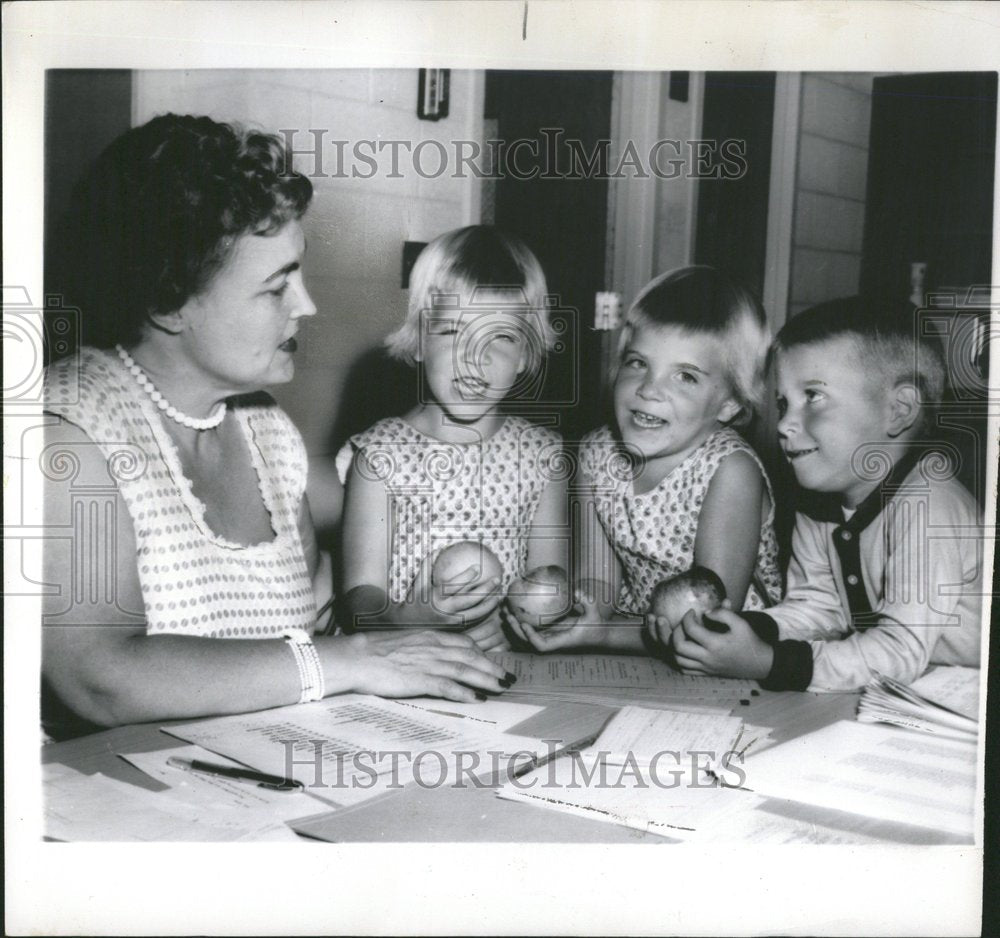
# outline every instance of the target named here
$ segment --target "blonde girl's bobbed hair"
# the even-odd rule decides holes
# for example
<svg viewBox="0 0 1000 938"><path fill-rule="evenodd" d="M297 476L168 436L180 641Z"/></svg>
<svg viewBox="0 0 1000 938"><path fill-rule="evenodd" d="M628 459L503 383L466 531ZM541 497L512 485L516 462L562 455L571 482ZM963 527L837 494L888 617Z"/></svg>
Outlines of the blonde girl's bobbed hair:
<svg viewBox="0 0 1000 938"><path fill-rule="evenodd" d="M770 335L763 307L752 293L723 272L713 267L697 265L677 269L656 277L639 293L628 312L619 342L619 361L636 327L640 326L675 327L692 334L706 334L718 337L723 347L723 358L726 377L742 409L730 423L737 426L748 424L764 403L766 366Z"/></svg>
<svg viewBox="0 0 1000 938"><path fill-rule="evenodd" d="M511 311L526 317L529 328L527 371L534 374L555 342L546 303L547 289L545 275L535 255L520 238L489 225L475 225L447 232L429 243L419 255L411 272L407 315L403 324L386 338L385 347L392 357L412 365L418 360L421 338L421 323L426 312L442 305L454 308L456 297L462 309L474 303L477 289L509 295Z"/></svg>

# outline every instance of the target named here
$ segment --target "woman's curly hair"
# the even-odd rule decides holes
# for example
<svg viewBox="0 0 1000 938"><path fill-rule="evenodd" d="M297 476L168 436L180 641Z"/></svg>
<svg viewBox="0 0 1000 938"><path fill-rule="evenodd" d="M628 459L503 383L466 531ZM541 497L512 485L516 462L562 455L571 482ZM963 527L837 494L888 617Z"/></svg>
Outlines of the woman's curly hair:
<svg viewBox="0 0 1000 938"><path fill-rule="evenodd" d="M214 121L207 117L166 114L130 130L110 144L75 188L68 218L59 233L67 299L83 311L83 337L88 344L103 346L137 342L150 315L173 312L202 290L226 261L238 237L246 233L268 234L304 214L313 193L310 180L292 169L290 153L277 136Z"/></svg>

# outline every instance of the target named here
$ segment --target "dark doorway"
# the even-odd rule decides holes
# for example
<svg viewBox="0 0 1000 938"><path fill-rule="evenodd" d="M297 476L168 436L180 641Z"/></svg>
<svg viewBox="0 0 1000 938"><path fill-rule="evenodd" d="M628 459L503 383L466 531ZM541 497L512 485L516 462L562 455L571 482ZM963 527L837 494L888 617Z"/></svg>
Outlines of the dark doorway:
<svg viewBox="0 0 1000 938"><path fill-rule="evenodd" d="M46 360L75 352L79 323L72 322L72 314L63 309L62 300L67 290L59 262L60 252L73 249L59 242L60 221L68 208L73 187L84 172L108 144L131 127L132 93L132 72L128 70L106 69L54 69L46 71L45 94L44 184L44 280L46 299ZM56 350L48 340L50 336L59 336Z"/></svg>
<svg viewBox="0 0 1000 938"><path fill-rule="evenodd" d="M705 77L702 139L719 143L728 140L744 141L746 172L738 178L707 178L699 180L695 253L695 262L719 267L743 283L759 297L763 294L775 88L775 74L759 72L708 72Z"/></svg>
<svg viewBox="0 0 1000 938"><path fill-rule="evenodd" d="M560 349L549 356L540 414L558 414L562 434L571 439L597 425L600 419L600 340L592 330L595 293L605 289L605 255L608 193L607 166L599 160L589 172L569 160L569 141L578 141L581 151L589 156L607 146L610 135L612 74L608 72L546 72L488 71L486 77L486 134L510 145L519 140L536 141L537 158L526 144L519 165L529 173L505 171L487 191L484 218L522 237L535 252L546 273L550 292L558 296L559 308L578 312L555 313L565 328ZM533 178L523 178L536 168Z"/></svg>
<svg viewBox="0 0 1000 938"><path fill-rule="evenodd" d="M941 73L888 76L874 79L861 289L878 303L897 307L910 299L923 309L919 317L942 338L950 380L933 438L950 444L961 481L983 502L987 492L986 463L987 439L989 289L991 270L997 83L997 73ZM912 288L910 274L912 263L926 264L922 290ZM981 320L981 338L972 343L963 340L975 319ZM942 310L926 309L928 294L937 295L929 304ZM980 305L974 300L977 293L985 298Z"/></svg>
<svg viewBox="0 0 1000 938"><path fill-rule="evenodd" d="M862 292L890 301L902 301L910 295L910 263L926 262L925 288L988 284L991 272L993 188L997 95L997 73L940 73L880 77L874 80L862 273Z"/></svg>

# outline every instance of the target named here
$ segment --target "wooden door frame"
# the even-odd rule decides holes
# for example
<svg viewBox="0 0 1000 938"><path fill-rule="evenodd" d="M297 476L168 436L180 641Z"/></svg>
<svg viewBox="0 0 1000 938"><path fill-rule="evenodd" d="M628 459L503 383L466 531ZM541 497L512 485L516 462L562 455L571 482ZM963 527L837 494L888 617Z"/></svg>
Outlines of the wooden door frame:
<svg viewBox="0 0 1000 938"><path fill-rule="evenodd" d="M677 179L641 178L628 175L609 179L607 239L605 277L607 288L620 294L627 308L640 289L662 268L693 263L697 204L697 186L692 179L680 187ZM680 108L665 107L670 72L614 72L612 86L611 137L611 166L616 164L629 140L643 158L658 139L698 139L701 127L704 86L704 74L694 72L690 75L688 102ZM666 224L665 211L668 201L676 224ZM676 199L667 199L669 185L673 186Z"/></svg>
<svg viewBox="0 0 1000 938"><path fill-rule="evenodd" d="M764 294L762 298L772 330L777 331L787 319L791 269L799 138L802 79L801 73L776 73L766 240ZM620 294L626 306L657 271L657 234L664 226L658 212L663 180L627 178L610 179L605 280L609 288ZM634 140L641 151L643 144L651 145L665 129L664 96L670 72L616 72L613 77L611 135L613 156L621 153L626 140ZM682 205L676 206L684 215L683 225L670 233L676 240L668 254L671 264L678 266L693 263L696 233L698 186L693 180L686 188ZM702 122L704 95L704 73L691 74L687 131L690 139L698 139ZM670 121L676 132L678 123Z"/></svg>
<svg viewBox="0 0 1000 938"><path fill-rule="evenodd" d="M802 77L801 73L780 72L776 74L765 259L765 273L763 301L771 329L775 332L784 324L788 316L797 176L799 150Z"/></svg>

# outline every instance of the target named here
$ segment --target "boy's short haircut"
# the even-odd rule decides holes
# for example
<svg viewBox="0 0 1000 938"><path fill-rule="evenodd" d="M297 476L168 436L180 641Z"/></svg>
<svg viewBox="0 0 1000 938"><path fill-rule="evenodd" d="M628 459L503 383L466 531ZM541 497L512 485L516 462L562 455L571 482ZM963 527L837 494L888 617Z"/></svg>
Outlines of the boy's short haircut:
<svg viewBox="0 0 1000 938"><path fill-rule="evenodd" d="M855 296L825 302L803 311L789 320L778 333L772 347L772 356L799 346L813 345L841 338L853 340L862 367L869 377L878 379L883 387L890 389L902 383L912 383L918 388L923 405L938 405L943 397L946 373L942 349L936 337L921 334L918 317L912 304L903 304L895 308L872 304Z"/></svg>
<svg viewBox="0 0 1000 938"><path fill-rule="evenodd" d="M475 225L451 231L433 240L420 253L411 271L407 317L403 324L385 339L386 349L392 357L414 365L420 348L422 316L437 304L453 308L455 304L444 298L457 298L461 308L476 312L474 296L477 290L497 291L510 296L511 311L523 315L529 323L526 372L533 374L541 367L546 353L555 344L555 336L550 325L546 281L541 265L531 250L520 238L489 225Z"/></svg>
<svg viewBox="0 0 1000 938"><path fill-rule="evenodd" d="M698 265L680 268L657 277L640 292L627 313L618 348L618 362L636 327L644 325L656 327L676 327L690 334L711 334L719 337L723 344L726 376L741 407L740 413L729 423L744 426L760 411L765 393L765 370L770 334L763 306L750 292L720 270L707 266Z"/></svg>

